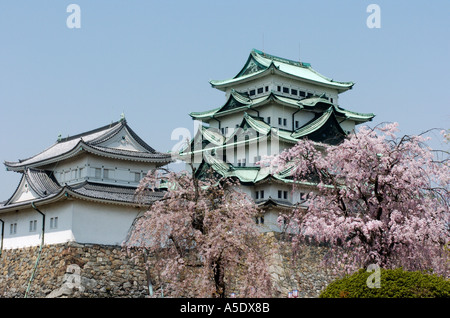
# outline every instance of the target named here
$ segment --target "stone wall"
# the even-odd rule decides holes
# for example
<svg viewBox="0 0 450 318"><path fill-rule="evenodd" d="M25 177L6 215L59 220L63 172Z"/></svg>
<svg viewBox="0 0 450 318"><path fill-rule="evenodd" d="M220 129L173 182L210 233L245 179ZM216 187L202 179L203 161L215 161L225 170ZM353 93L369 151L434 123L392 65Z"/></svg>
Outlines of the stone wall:
<svg viewBox="0 0 450 318"><path fill-rule="evenodd" d="M147 276L143 263L143 259L136 262L128 257L119 246L110 246L72 243L55 245L47 245L43 247L36 270L34 270L40 247L34 247L10 250L4 250L0 258L0 297L32 297L148 297ZM293 262L289 241L278 241L279 245L278 253L273 254L270 269L276 288L275 297L286 297L289 291L299 289L299 297L317 297L322 289L328 285L336 277L320 265L320 261L326 250L322 247L313 245L304 247ZM32 284L28 283L33 275ZM159 294L156 287L155 294Z"/></svg>
<svg viewBox="0 0 450 318"><path fill-rule="evenodd" d="M278 251L272 255L272 262L270 267L270 271L276 288L276 297L287 297L288 292L298 289L300 298L313 298L318 297L320 293L325 287L340 276L333 273L332 270L323 266L322 261L327 251L326 247L315 244L303 244L293 259L292 245L291 241L285 238L281 239L274 236L273 239L277 241Z"/></svg>
<svg viewBox="0 0 450 318"><path fill-rule="evenodd" d="M146 284L146 274L142 264L136 264L117 246L111 246L70 243L54 245L47 245L43 247L36 271L34 270L40 247L34 247L10 250L4 250L0 259L0 297L24 297L29 286L28 297L145 297L148 293ZM34 276L30 286L29 282L34 272Z"/></svg>

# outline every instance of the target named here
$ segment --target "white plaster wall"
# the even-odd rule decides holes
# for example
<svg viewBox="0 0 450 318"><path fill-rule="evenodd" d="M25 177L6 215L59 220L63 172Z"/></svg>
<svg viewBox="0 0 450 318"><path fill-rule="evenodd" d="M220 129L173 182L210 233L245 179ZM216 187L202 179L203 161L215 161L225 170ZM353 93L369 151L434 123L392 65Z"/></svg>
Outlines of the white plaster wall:
<svg viewBox="0 0 450 318"><path fill-rule="evenodd" d="M134 173L139 173L141 178L151 169L153 169L158 165L155 163L148 163L113 159L84 153L76 157L66 160L55 165L44 167L44 169L54 170L54 176L61 185L67 184L71 185L83 182L87 180L103 183L135 186L139 183L135 181L135 177ZM100 178L96 177L95 168L101 169ZM108 169L108 178L104 178L104 169Z"/></svg>
<svg viewBox="0 0 450 318"><path fill-rule="evenodd" d="M91 181L99 182L103 182L111 184L130 185L136 186L138 182L135 182L134 172L141 173L141 178L151 169L156 167L156 163L143 163L131 161L121 161L92 155L88 157L87 166L87 174L86 178ZM95 168L101 168L101 177L97 178L95 174ZM104 169L108 169L109 173L109 178L104 178Z"/></svg>
<svg viewBox="0 0 450 318"><path fill-rule="evenodd" d="M250 82L237 85L236 84L233 88L238 92L245 92L249 93L249 91L254 89L256 94L250 97L253 98L263 96L269 94L272 89L273 91L273 81L271 77L267 76L262 78L256 79ZM227 88L225 97L228 99L229 96L232 88ZM262 87L263 89L263 93L259 94L257 93L257 89ZM268 86L268 90L266 93L265 87Z"/></svg>
<svg viewBox="0 0 450 318"><path fill-rule="evenodd" d="M42 220L42 215L33 209L29 208L15 212L9 212L0 214L0 218L5 222L4 227L4 232L3 249L21 248L32 246L37 246L41 244ZM72 202L65 202L57 203L50 205L41 206L37 205L38 209L45 214L45 223L44 244L53 244L62 243L74 240L71 229L72 225L72 211L73 209ZM58 216L58 223L57 228L50 228L50 219ZM30 221L36 220L36 230L30 232ZM17 231L13 234L9 233L11 224L17 224Z"/></svg>
<svg viewBox="0 0 450 318"><path fill-rule="evenodd" d="M92 202L78 200L74 202L73 215L73 225L72 229L75 240L80 243L92 243L110 245L120 245L125 238L134 220L140 211L133 207L105 204L94 203Z"/></svg>
<svg viewBox="0 0 450 318"><path fill-rule="evenodd" d="M43 206L36 206L45 216L45 223L44 244L56 244L74 241L81 243L86 243L112 245L120 245L125 238L135 218L141 210L135 208L126 206L107 204L102 204L89 201L77 200L66 200L66 201ZM4 231L3 249L21 248L32 246L37 246L41 245L42 215L31 208L15 212L1 213L0 218L5 222ZM58 221L57 228L50 228L50 219L58 216ZM30 232L29 225L32 220L37 220L36 230ZM15 223L17 224L17 229L15 234L10 234L10 225Z"/></svg>
<svg viewBox="0 0 450 318"><path fill-rule="evenodd" d="M296 130L297 128L295 125L295 121L297 121L299 122L299 126L298 128L302 127L304 125L314 118L315 114L313 112L301 110L301 111L298 112L294 114L294 117L293 130Z"/></svg>
<svg viewBox="0 0 450 318"><path fill-rule="evenodd" d="M305 98L298 95L294 95L290 93L290 89L295 89L316 95L320 95L325 93L328 98L333 98L333 104L338 104L338 91L335 89L293 79L273 74L275 75L270 75L244 83L232 86L237 92L248 92L254 89L257 93L257 89L261 87L263 88L263 93L250 96L253 98L263 96L270 93L272 91L279 93L285 96L300 99ZM278 86L289 88L289 93L283 93L282 88L280 93L278 90ZM231 87L226 90L226 98L228 98L232 88ZM267 85L269 88L267 93L265 89Z"/></svg>
<svg viewBox="0 0 450 318"><path fill-rule="evenodd" d="M314 83L309 83L288 78L277 75L272 75L273 90L285 96L296 98L297 96L277 91L277 86L286 87L295 89L299 90L319 96L325 93L327 97L333 98L333 103L336 104L338 103L338 93L336 89L321 86L313 84ZM300 99L304 98L298 96L299 100Z"/></svg>
<svg viewBox="0 0 450 318"><path fill-rule="evenodd" d="M346 120L340 123L340 124L343 130L347 133L352 133L355 128L355 122L351 120Z"/></svg>
<svg viewBox="0 0 450 318"><path fill-rule="evenodd" d="M134 174L139 173L141 178L151 169L157 168L155 163L142 163L130 161L121 161L93 156L88 157L88 164L86 172L86 179L92 181L124 185L137 185ZM101 176L99 179L95 173L95 168L101 169ZM104 172L106 168L108 171L108 177L106 178Z"/></svg>
<svg viewBox="0 0 450 318"><path fill-rule="evenodd" d="M259 228L261 232L269 232L271 231L276 232L280 232L281 228L278 224L278 218L280 214L281 213L277 210L273 209L269 209L264 215L264 223L262 224L258 224L258 228Z"/></svg>

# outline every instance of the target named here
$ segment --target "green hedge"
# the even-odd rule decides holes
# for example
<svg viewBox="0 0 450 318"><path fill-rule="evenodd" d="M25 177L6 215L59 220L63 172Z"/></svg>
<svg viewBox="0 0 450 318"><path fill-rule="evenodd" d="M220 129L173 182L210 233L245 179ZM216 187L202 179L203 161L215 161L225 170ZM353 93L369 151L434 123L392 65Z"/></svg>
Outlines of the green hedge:
<svg viewBox="0 0 450 318"><path fill-rule="evenodd" d="M389 270L380 269L380 288L369 288L367 285L367 279L375 272L367 272L363 268L351 275L335 281L329 284L322 292L319 297L324 298L439 298L450 298L450 280L440 276L418 272L405 271L400 268ZM372 281L373 277L368 281Z"/></svg>

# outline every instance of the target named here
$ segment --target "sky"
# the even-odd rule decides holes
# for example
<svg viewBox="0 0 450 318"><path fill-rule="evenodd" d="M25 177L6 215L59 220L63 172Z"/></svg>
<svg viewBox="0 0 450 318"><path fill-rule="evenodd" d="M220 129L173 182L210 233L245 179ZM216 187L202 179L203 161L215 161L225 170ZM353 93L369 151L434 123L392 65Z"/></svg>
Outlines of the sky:
<svg viewBox="0 0 450 318"><path fill-rule="evenodd" d="M368 124L372 127L383 122L398 122L402 134L418 134L431 128L450 129L450 72L450 1L361 0L269 1L261 0L191 1L47 0L0 0L0 161L15 161L33 156L55 143L60 134L64 137L97 128L118 120L123 112L131 128L156 150L168 152L180 141L176 131L187 130L193 133L194 123L188 113L195 111L203 111L221 106L225 101L224 93L211 87L208 81L232 78L240 71L253 47L277 56L310 63L315 70L336 81L355 81L354 88L340 95L339 106L358 112L376 113L376 117ZM0 201L8 199L15 190L21 174L0 169ZM66 9L72 4L79 5L79 19L73 20L75 11ZM434 132L433 148L445 147L438 140L440 135ZM367 10L370 4L376 4L379 11ZM70 28L75 21L80 21L79 27Z"/></svg>

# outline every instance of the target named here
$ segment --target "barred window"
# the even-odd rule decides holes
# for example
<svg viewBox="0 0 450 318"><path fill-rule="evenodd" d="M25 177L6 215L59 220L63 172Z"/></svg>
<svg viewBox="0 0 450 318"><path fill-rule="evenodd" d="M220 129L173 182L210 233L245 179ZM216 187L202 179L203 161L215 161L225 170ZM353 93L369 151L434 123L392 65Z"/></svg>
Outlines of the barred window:
<svg viewBox="0 0 450 318"><path fill-rule="evenodd" d="M37 224L37 220L32 220L31 222L30 220L29 227L29 231L32 232L36 231Z"/></svg>
<svg viewBox="0 0 450 318"><path fill-rule="evenodd" d="M58 217L52 217L54 218L50 218L50 228L52 229L56 229L58 226Z"/></svg>

